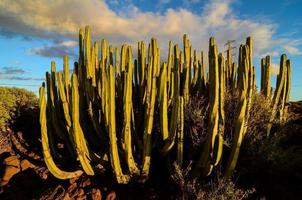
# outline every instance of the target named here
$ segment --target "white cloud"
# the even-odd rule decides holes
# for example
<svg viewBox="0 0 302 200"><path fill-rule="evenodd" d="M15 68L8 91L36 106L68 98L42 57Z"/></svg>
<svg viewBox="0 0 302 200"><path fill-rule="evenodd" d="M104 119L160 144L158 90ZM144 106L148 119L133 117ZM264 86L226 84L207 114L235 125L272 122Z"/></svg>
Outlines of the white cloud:
<svg viewBox="0 0 302 200"><path fill-rule="evenodd" d="M74 47L78 45L78 43L77 41L69 40L70 41L65 41L53 44L54 45L46 45L42 47L30 48L28 51L29 54L34 54L47 57L63 57L63 55L68 55L72 57L76 58L76 55L74 51Z"/></svg>
<svg viewBox="0 0 302 200"><path fill-rule="evenodd" d="M55 0L57 1L47 0L39 1L29 0L25 1L21 0L0 0L0 19L1 29L7 31L25 35L29 37L51 38L53 41L72 40L76 40L79 27L91 24L93 37L98 39L105 38L115 45L126 43L135 45L137 41L142 40L149 41L153 35L158 38L163 49L162 52L166 52L168 45L168 41L171 40L175 43L181 43L183 33L189 34L193 48L204 49L206 50L208 45L208 39L211 35L215 36L220 48L218 49L223 52L224 44L229 39L236 40L236 46L243 42L247 36L251 35L254 42L254 54L257 58L272 51L276 55L285 51L293 55L297 55L302 52L297 48L299 44L289 40L289 38L274 39L273 37L276 31L276 25L269 23L261 23L252 19L241 19L235 15L231 7L232 0L210 0L200 11L201 14L196 14L187 9L168 9L163 13L141 11L131 3L122 7L117 11L112 10L105 1L95 0ZM38 48L33 52L38 52Z"/></svg>
<svg viewBox="0 0 302 200"><path fill-rule="evenodd" d="M287 45L283 47L285 48L284 49L288 52L293 55L302 55L302 51L297 48L297 47Z"/></svg>

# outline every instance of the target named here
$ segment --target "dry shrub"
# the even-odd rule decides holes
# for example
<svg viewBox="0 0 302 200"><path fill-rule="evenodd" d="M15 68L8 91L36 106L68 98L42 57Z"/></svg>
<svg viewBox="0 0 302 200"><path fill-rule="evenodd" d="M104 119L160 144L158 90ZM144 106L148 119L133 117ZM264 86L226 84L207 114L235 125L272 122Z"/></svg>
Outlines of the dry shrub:
<svg viewBox="0 0 302 200"><path fill-rule="evenodd" d="M174 199L189 200L193 199L204 200L238 200L245 199L255 192L255 189L242 189L236 186L232 180L227 178L222 178L218 176L214 178L209 181L202 181L195 179L189 179L189 173L191 169L189 164L187 169L183 170L174 162L174 173L171 178L179 185L180 191Z"/></svg>
<svg viewBox="0 0 302 200"><path fill-rule="evenodd" d="M242 147L241 147L243 151L251 153L259 151L259 148L267 138L267 132L266 132L269 122L271 114L271 100L267 98L261 94L254 94L251 107L249 114L249 118L247 122L247 129L243 142Z"/></svg>
<svg viewBox="0 0 302 200"><path fill-rule="evenodd" d="M199 148L204 142L206 138L207 134L207 126L208 122L207 118L208 114L208 99L202 96L201 97L197 96L191 96L187 107L185 107L185 131L186 137L189 137L192 144L193 149Z"/></svg>

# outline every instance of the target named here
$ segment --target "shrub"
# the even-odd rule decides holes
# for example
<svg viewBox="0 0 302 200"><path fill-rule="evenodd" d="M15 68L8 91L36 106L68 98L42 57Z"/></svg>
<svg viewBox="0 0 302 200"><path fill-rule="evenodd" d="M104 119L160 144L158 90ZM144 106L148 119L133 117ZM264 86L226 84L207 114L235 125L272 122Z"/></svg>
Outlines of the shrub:
<svg viewBox="0 0 302 200"><path fill-rule="evenodd" d="M38 103L36 95L32 92L28 91L24 89L16 88L0 87L0 131L5 131L8 127L9 129L9 125L13 123L16 118L20 115L21 109L23 109L37 107Z"/></svg>

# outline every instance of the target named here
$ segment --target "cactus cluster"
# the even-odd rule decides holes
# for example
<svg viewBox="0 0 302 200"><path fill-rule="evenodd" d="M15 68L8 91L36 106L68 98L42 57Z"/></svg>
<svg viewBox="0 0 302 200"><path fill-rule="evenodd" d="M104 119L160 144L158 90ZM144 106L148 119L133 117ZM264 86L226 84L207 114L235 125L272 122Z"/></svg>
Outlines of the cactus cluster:
<svg viewBox="0 0 302 200"><path fill-rule="evenodd" d="M64 56L63 71L56 71L55 63L51 62L51 72L46 74L46 83L40 87L40 119L44 159L48 168L53 175L61 180L79 176L83 173L90 175L102 173L106 170L112 171L118 183L126 184L133 179L144 181L148 179L154 146L160 147L159 152L162 157L171 157L182 168L184 160L184 140L186 136L184 126L185 110L192 95L200 94L208 96L209 102L208 132L199 158L194 164L192 176L209 176L215 167L221 165L224 147L225 117L224 105L226 91L231 89L240 91L240 99L234 129L234 134L230 152L225 155L226 161L223 167L225 176L231 175L235 168L242 142L248 125L249 113L253 99L253 94L256 90L255 83L255 71L252 61L252 39L247 37L246 44L240 46L238 64L232 62L232 53L229 48L225 59L222 53L218 53L218 48L214 38L210 37L208 58L209 64L207 74L203 51L192 50L192 46L187 35L183 36L183 50L170 42L167 62L161 61L160 49L156 39L152 38L147 48L143 41L138 42L137 56L133 56L132 46L124 44L120 50L110 45L103 39L99 46L99 42L91 43L90 28L79 29L79 57L70 76L68 56ZM273 113L269 122L273 123L277 113L283 121L285 104L288 100L290 87L290 62L283 55L281 58L280 73L278 77L276 90L272 99L273 105ZM270 60L268 56L262 63L261 92L270 99ZM63 144L64 149L58 147L58 143ZM156 118L159 127L154 126ZM47 87L47 96L44 94Z"/></svg>

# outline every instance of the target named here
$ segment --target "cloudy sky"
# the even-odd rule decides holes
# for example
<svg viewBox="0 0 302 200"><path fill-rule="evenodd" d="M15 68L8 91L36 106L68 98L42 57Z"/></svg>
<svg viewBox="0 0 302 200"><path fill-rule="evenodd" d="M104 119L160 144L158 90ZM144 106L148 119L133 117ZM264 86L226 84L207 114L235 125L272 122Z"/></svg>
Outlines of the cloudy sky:
<svg viewBox="0 0 302 200"><path fill-rule="evenodd" d="M152 36L158 38L163 52L167 50L169 40L181 44L183 34L187 32L193 45L193 48L207 50L209 36L215 36L219 45L219 51L225 51L224 43L228 40L235 40L234 47L244 42L247 36L252 36L254 43L254 62L257 72L257 80L258 86L260 79L260 58L268 54L272 56L273 68L273 84L275 80L275 75L278 71L280 55L285 52L293 64L292 91L291 100L302 100L302 16L301 12L302 2L298 0L255 0L251 1L235 0L181 0L177 1L169 0L113 0L109 1L95 0L7 0L0 0L0 85L5 85L28 88L36 93L46 71L50 66L50 61L56 60L58 70L62 68L62 57L65 53L71 56L71 62L75 62L77 55L78 35L78 28L89 24L92 29L93 39L100 40L105 37L108 42L118 47L124 42L136 46L136 42L140 40L149 41Z"/></svg>

